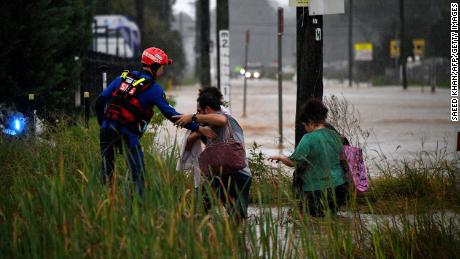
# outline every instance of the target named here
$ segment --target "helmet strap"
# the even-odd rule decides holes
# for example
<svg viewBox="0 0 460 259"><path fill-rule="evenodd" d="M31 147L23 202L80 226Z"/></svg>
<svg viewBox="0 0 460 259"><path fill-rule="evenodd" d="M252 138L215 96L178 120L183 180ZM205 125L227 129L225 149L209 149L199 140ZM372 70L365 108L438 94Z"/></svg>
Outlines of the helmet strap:
<svg viewBox="0 0 460 259"><path fill-rule="evenodd" d="M153 64L149 66L149 67L151 71L152 77L156 80L157 80L156 76L157 72L161 65L157 63L153 63Z"/></svg>

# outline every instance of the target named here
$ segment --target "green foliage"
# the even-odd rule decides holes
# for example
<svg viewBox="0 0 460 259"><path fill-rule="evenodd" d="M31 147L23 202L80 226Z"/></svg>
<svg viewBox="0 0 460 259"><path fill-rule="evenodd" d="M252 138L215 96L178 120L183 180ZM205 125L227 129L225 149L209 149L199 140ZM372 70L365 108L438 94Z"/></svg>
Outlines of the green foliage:
<svg viewBox="0 0 460 259"><path fill-rule="evenodd" d="M277 174L279 170L271 166L266 164L267 159L260 149L262 147L255 142L254 142L250 150L249 149L249 154L248 161L252 176L255 181L261 181L268 182L277 181Z"/></svg>
<svg viewBox="0 0 460 259"><path fill-rule="evenodd" d="M161 16L151 15L146 19L145 28L145 38L142 40L145 47L149 47L153 46L158 47L162 49L167 53L169 58L173 59L174 61L173 65L166 67L166 75L172 73L175 77L180 77L186 65L185 56L182 46L182 41L179 32L170 29L170 25L161 19ZM148 14L148 11L145 12Z"/></svg>
<svg viewBox="0 0 460 259"><path fill-rule="evenodd" d="M46 0L28 1L8 1L2 4L0 12L1 35L0 45L1 51L0 78L3 83L3 92L0 98L0 102L12 103L24 109L27 93L35 93L39 101L38 105L50 112L58 110L62 111L69 110L72 106L68 104L73 102L73 92L78 82L81 68L79 61L75 60L76 55L81 58L89 43L89 18L88 9L84 6L83 1L73 1L69 0L53 1Z"/></svg>
<svg viewBox="0 0 460 259"><path fill-rule="evenodd" d="M291 178L287 176L285 172L282 171L280 167L277 168L267 163L267 156L261 152L261 146L254 142L249 152L248 161L248 165L250 169L253 180L253 187L251 190L251 200L255 202L260 201L266 203L287 202L291 194Z"/></svg>
<svg viewBox="0 0 460 259"><path fill-rule="evenodd" d="M453 258L459 253L460 241L458 215L442 211L438 213L412 214L405 210L396 215L389 215L370 223L365 220L371 215L354 214L341 218L314 219L302 214L295 205L296 200L287 193L288 203L282 203L277 194L286 190L284 185L272 186L263 184L264 176L253 184L251 216L244 225L236 225L218 206L205 215L201 203L201 197L194 192L192 179L175 170L177 150L174 142L168 150L160 151L156 148L152 134L148 133L142 139L145 152L146 170L146 190L143 199L131 194L130 177L122 157L118 156L115 174L115 181L112 187L101 186L98 180L99 166L98 128L95 121L91 121L90 128L86 129L79 125L70 128L59 125L46 135L46 140L37 138L12 141L0 138L0 209L0 252L3 257L12 258L81 258L85 257L98 258L180 258L184 257L199 258L317 258L364 258L411 258ZM263 162L263 156L254 144L253 161ZM256 174L264 172L263 166L252 167ZM211 197L211 203L219 204L215 197ZM265 194L267 199L259 198Z"/></svg>
<svg viewBox="0 0 460 259"><path fill-rule="evenodd" d="M458 211L460 210L460 187L459 183L460 177L459 160L458 155L454 154L449 154L446 147L431 152L421 151L415 158L392 161L383 156L374 160L377 177L371 181L371 191L365 194L362 201L365 204L370 201L374 207L378 207L381 211L388 212L400 211L405 205L405 201L414 201L409 208L413 210L431 210L448 208Z"/></svg>

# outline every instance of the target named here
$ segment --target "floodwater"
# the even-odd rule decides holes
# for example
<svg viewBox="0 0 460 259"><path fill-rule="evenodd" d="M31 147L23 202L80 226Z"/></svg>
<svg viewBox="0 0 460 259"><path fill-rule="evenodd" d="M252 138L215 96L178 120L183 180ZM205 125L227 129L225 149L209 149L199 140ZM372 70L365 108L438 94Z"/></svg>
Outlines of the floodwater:
<svg viewBox="0 0 460 259"><path fill-rule="evenodd" d="M374 87L367 85L361 85L350 88L346 85L337 81L329 80L324 80L324 96L335 95L346 100L354 106L362 129L369 130L371 134L367 141L367 153L370 157L384 154L389 158L409 158L421 151L433 151L437 149L446 147L448 153L455 154L457 139L457 134L460 130L460 123L450 122L450 94L448 89L436 89L436 93L431 93L429 88L425 87L423 93L421 87L412 87L404 91L401 86ZM295 130L296 83L292 81L283 81L283 135L284 149L278 149L278 88L277 81L264 79L260 80L247 80L247 117L242 119L243 101L243 80L231 80L231 113L239 122L244 130L246 146L248 148L255 142L260 145L263 152L268 155L281 153L288 155L294 150ZM175 98L177 111L184 113L194 113L196 109L196 101L199 85L174 88L172 94ZM185 130L175 129L171 123L167 123L162 134L161 140L179 137L179 142Z"/></svg>
<svg viewBox="0 0 460 259"><path fill-rule="evenodd" d="M344 98L354 106L362 128L371 132L367 142L367 153L371 156L381 152L389 158L409 158L421 151L433 151L445 147L450 154L456 154L457 133L460 129L460 124L450 122L450 94L448 89L436 89L436 93L431 93L429 88L425 87L423 93L421 87L412 87L404 91L400 86L376 87L365 85L355 86L351 88L336 81L324 80L324 96L336 95L340 98ZM268 155L281 153L288 155L294 150L296 91L296 83L292 81L283 81L283 115L284 149L278 149L278 103L277 80L248 80L247 97L247 117L242 119L243 101L243 80L231 80L231 113L239 122L244 129L246 149L250 148L253 142L257 142L264 153ZM274 208L261 208L253 205L248 208L249 222L255 224L259 236L262 227L261 221L268 213L273 221L279 226L278 236L282 237L294 227L290 219L288 207ZM342 210L339 214L340 220L354 224L358 222L368 228L387 222L392 222L401 225L398 215L356 214ZM176 104L176 110L182 113L194 113L196 109L196 102L199 86L179 87L173 90L172 94L175 98ZM181 141L184 130L175 128L170 122L161 131L159 141L166 144L176 137ZM448 212L446 217L460 221L459 214ZM440 218L444 218L444 214L438 213ZM414 218L413 214L409 215L409 219Z"/></svg>
<svg viewBox="0 0 460 259"><path fill-rule="evenodd" d="M371 238L370 231L380 228L395 228L401 231L409 224L413 226L420 224L426 224L425 219L434 224L437 227L450 229L449 228L460 223L460 214L450 211L438 211L430 213L420 214L400 214L392 215L378 214L356 213L348 211L339 211L336 217L330 220L322 218L309 218L309 224L310 228L307 228L312 239L324 242L327 238L329 229L327 224L339 225L343 226L345 231L348 229L367 230L362 233L366 233L365 238L368 242ZM295 225L302 224L290 216L290 207L260 207L252 205L248 207L248 222L252 225L259 243L269 235L275 233L279 247L285 247L286 244L300 244L301 234ZM269 245L271 253L273 246L273 239L269 239ZM351 235L356 235L356 231L351 231ZM268 228L274 228L274 231ZM270 224L266 224L267 220Z"/></svg>

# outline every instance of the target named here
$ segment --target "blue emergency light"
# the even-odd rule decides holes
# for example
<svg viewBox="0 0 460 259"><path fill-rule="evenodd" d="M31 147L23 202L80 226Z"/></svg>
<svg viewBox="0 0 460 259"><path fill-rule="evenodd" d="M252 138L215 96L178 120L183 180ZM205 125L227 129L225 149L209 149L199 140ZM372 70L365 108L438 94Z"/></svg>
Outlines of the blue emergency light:
<svg viewBox="0 0 460 259"><path fill-rule="evenodd" d="M15 136L19 135L24 132L26 123L26 118L21 114L16 114L9 117L9 124L7 128L3 129L3 132L6 134L10 135Z"/></svg>

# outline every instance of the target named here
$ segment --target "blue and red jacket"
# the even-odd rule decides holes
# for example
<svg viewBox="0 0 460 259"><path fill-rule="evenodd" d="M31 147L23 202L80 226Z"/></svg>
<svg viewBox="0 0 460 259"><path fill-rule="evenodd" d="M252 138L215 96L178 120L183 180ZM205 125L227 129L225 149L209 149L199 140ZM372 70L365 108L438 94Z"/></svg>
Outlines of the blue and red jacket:
<svg viewBox="0 0 460 259"><path fill-rule="evenodd" d="M139 108L141 112L137 115L143 118L135 118L141 120L145 119L149 120L153 114L153 110L154 106L157 106L161 113L169 120L173 122L176 120L171 117L175 115L181 115L166 101L165 94L162 88L150 75L136 71L131 71L129 74L140 79L141 78L145 78L143 89L136 95L135 106ZM114 119L107 115L107 103L110 107L111 102L116 95L116 91L121 87L123 82L125 82L123 76L119 76L109 84L109 86L98 96L96 103L96 110L98 122L102 129L112 127L119 129L122 133L125 132L135 135L140 135L133 127L124 121ZM199 126L197 123L192 122L185 127L193 131L197 131Z"/></svg>

